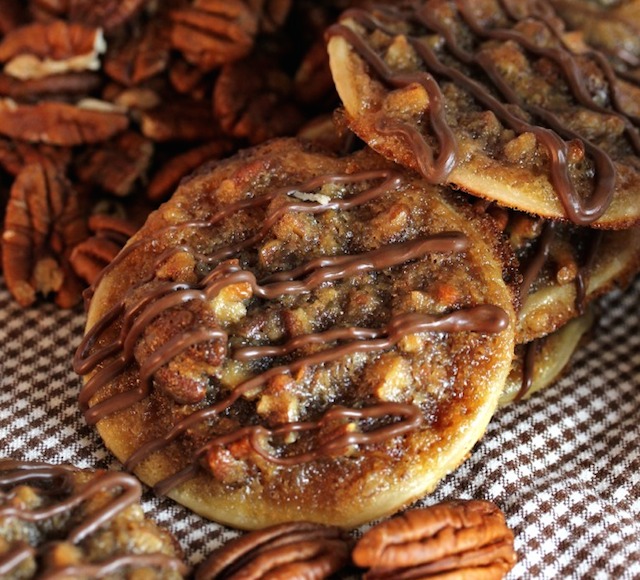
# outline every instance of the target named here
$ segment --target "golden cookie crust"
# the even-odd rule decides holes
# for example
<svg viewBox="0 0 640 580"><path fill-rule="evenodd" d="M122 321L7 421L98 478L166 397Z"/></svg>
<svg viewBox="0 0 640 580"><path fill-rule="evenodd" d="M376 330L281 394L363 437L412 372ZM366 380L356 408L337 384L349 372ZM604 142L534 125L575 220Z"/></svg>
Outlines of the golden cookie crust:
<svg viewBox="0 0 640 580"><path fill-rule="evenodd" d="M76 357L76 369L88 377L80 397L87 419L96 424L107 446L144 481L205 516L239 528L258 528L285 521L306 520L352 527L394 511L432 490L444 475L459 465L483 432L495 408L510 367L514 346L515 318L512 292L503 279L506 250L490 220L475 214L446 191L390 164L368 149L341 160L318 152L294 140L279 140L206 167L181 185L170 201L153 214L98 283L89 309L87 333Z"/></svg>

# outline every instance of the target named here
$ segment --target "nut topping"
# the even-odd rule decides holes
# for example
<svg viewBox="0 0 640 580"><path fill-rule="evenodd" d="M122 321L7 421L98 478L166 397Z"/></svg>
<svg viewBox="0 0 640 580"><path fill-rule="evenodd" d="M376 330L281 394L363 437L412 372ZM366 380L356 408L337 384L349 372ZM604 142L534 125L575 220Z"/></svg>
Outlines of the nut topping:
<svg viewBox="0 0 640 580"><path fill-rule="evenodd" d="M107 50L101 29L77 24L68 24L62 21L55 21L48 24L35 23L14 30L5 37L0 44L0 61L5 62L4 73L22 79L40 78L53 74L68 72L100 69L99 55Z"/></svg>
<svg viewBox="0 0 640 580"><path fill-rule="evenodd" d="M228 543L212 553L200 567L195 576L196 580L243 578L247 580L265 578L304 578L308 580L327 578L343 567L349 560L349 546L339 528L304 522L292 522L278 525L242 536Z"/></svg>
<svg viewBox="0 0 640 580"><path fill-rule="evenodd" d="M295 133L305 120L292 98L292 80L271 59L253 56L241 61L223 67L215 87L213 98L214 112L221 126L226 133L238 138L247 138L251 143L256 144L277 136ZM257 70L261 70L261 75L253 74Z"/></svg>
<svg viewBox="0 0 640 580"><path fill-rule="evenodd" d="M42 156L40 163L32 162L25 166L18 175L11 189L11 197L7 206L3 236L3 271L9 290L20 305L27 306L34 302L38 292L46 295L55 292L57 304L68 308L79 301L82 287L78 279L69 268L68 256L70 249L87 236L80 199L60 170L50 159Z"/></svg>
<svg viewBox="0 0 640 580"><path fill-rule="evenodd" d="M253 46L258 29L258 17L243 0L195 0L190 7L173 11L171 17L174 24L171 33L171 40L173 47L181 52L187 61L206 71L212 70L226 63L240 59L249 54Z"/></svg>
<svg viewBox="0 0 640 580"><path fill-rule="evenodd" d="M477 500L443 502L425 509L412 510L375 526L363 535L354 548L352 557L356 564L370 569L363 577L368 580L383 578L425 578L438 577L445 572L460 574L455 577L491 579L501 579L517 562L513 546L513 533L507 526L502 512L492 502Z"/></svg>
<svg viewBox="0 0 640 580"><path fill-rule="evenodd" d="M70 263L75 273L89 284L93 283L99 275L103 268L107 266L122 248L126 242L137 230L135 224L123 218L101 214L94 214L88 218L88 226L93 235L75 246L70 255Z"/></svg>
<svg viewBox="0 0 640 580"><path fill-rule="evenodd" d="M71 146L100 142L108 139L126 129L129 123L128 117L121 113L92 110L61 103L47 102L31 106L18 104L10 99L1 99L0 104L0 132L7 136L33 142L47 143L52 145Z"/></svg>

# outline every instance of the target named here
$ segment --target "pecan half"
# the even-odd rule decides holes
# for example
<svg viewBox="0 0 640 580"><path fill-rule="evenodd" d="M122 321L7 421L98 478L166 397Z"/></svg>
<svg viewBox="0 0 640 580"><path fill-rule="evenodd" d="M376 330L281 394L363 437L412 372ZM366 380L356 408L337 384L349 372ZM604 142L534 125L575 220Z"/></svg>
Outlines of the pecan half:
<svg viewBox="0 0 640 580"><path fill-rule="evenodd" d="M247 4L244 0L194 0L189 7L172 11L171 18L173 25L171 31L171 42L173 47L181 53L187 61L206 71L212 70L226 63L240 59L249 54L253 47L255 37L258 31L258 15Z"/></svg>
<svg viewBox="0 0 640 580"><path fill-rule="evenodd" d="M253 56L239 62L227 65L222 70L215 85L213 99L215 115L219 120L221 126L228 135L240 138L247 138L253 145L277 136L292 134L303 124L304 117L291 97L292 83L287 74L271 59L259 56Z"/></svg>
<svg viewBox="0 0 640 580"><path fill-rule="evenodd" d="M353 560L358 566L371 569L363 577L368 580L387 578L401 579L439 577L443 573L457 574L457 577L485 579L503 578L516 562L512 531L507 527L503 513L492 502L477 500L444 502L427 508L409 511L373 527L357 542L352 555Z"/></svg>
<svg viewBox="0 0 640 580"><path fill-rule="evenodd" d="M176 140L193 141L202 141L215 139L221 137L221 131L208 102L202 101L175 99L170 103L161 105L141 113L141 130L146 137L159 142Z"/></svg>
<svg viewBox="0 0 640 580"><path fill-rule="evenodd" d="M144 178L150 165L154 149L153 143L133 131L126 131L112 140L101 145L78 158L76 173L79 179L83 182L97 186L105 191L121 197L130 194L138 181Z"/></svg>
<svg viewBox="0 0 640 580"><path fill-rule="evenodd" d="M36 23L20 27L7 34L0 44L0 61L5 62L4 73L20 79L41 78L51 74L87 70L96 70L100 68L99 55L107 49L100 29L77 23L70 24L60 20L49 23Z"/></svg>
<svg viewBox="0 0 640 580"><path fill-rule="evenodd" d="M92 93L102 86L102 78L96 73L86 72L65 73L48 76L43 78L22 80L0 73L0 95L24 102L36 103L43 97L58 99L65 99L72 98L76 95L83 95Z"/></svg>
<svg viewBox="0 0 640 580"><path fill-rule="evenodd" d="M47 102L34 105L21 105L10 99L0 99L0 134L32 142L46 143L54 145L71 146L100 142L110 138L127 128L129 120L125 114L85 108L61 103Z"/></svg>
<svg viewBox="0 0 640 580"><path fill-rule="evenodd" d="M228 140L216 140L171 158L168 162L162 165L149 184L147 191L147 197L153 201L160 201L171 194L180 181L184 177L208 160L219 159L233 150L233 143Z"/></svg>
<svg viewBox="0 0 640 580"><path fill-rule="evenodd" d="M72 21L102 27L106 30L110 30L123 24L133 18L149 0L32 0L32 6L31 10L42 18L46 15L50 18L67 18Z"/></svg>
<svg viewBox="0 0 640 580"><path fill-rule="evenodd" d="M109 77L126 86L134 86L149 78L161 73L166 69L169 59L169 41L166 24L161 19L136 30L134 34L127 36L126 40L111 46L104 63L104 70Z"/></svg>
<svg viewBox="0 0 640 580"><path fill-rule="evenodd" d="M60 168L44 155L39 161L27 164L18 175L12 186L10 199L7 205L3 237L3 269L7 287L20 305L27 306L34 302L38 293L45 295L56 293L56 303L64 307L70 307L79 301L82 288L80 283L69 267L68 256L71 249L87 236L82 202Z"/></svg>
<svg viewBox="0 0 640 580"><path fill-rule="evenodd" d="M339 528L304 522L294 522L282 524L244 535L228 543L212 553L196 572L195 580L207 580L215 578L226 579L242 578L248 580L268 577L279 578L304 578L308 580L327 578L343 567L349 560L349 546Z"/></svg>
<svg viewBox="0 0 640 580"><path fill-rule="evenodd" d="M93 235L75 246L70 255L70 264L76 274L88 284L92 284L97 278L102 270L108 265L124 246L128 239L137 231L138 227L132 222L126 219L102 214L95 214L89 217L88 225Z"/></svg>
<svg viewBox="0 0 640 580"><path fill-rule="evenodd" d="M53 161L57 168L66 168L69 164L71 160L72 154L71 150L67 148L53 147L46 145L34 145L24 142L0 139L0 165L6 172L15 177L20 173L24 166L30 163L39 163L42 155Z"/></svg>
<svg viewBox="0 0 640 580"><path fill-rule="evenodd" d="M306 104L319 104L337 100L329 63L325 40L321 38L308 50L299 66L294 78L294 94L299 101Z"/></svg>

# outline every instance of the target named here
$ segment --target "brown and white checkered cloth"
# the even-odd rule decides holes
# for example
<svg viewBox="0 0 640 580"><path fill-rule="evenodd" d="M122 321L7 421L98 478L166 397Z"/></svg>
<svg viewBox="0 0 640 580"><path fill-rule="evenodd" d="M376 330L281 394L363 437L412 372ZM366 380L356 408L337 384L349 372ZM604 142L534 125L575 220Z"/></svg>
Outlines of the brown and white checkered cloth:
<svg viewBox="0 0 640 580"><path fill-rule="evenodd" d="M602 302L602 317L592 340L577 354L571 371L558 384L526 401L508 407L497 414L469 460L441 484L436 493L422 501L427 505L446 498L469 497L494 500L505 512L515 533L519 561L509 578L640 578L640 278L624 293L615 293ZM81 381L71 370L71 357L82 335L84 317L81 311L60 311L50 305L22 310L0 289L0 456L71 463L81 467L120 468L91 428L85 424L75 404ZM215 547L236 533L198 517L169 500L156 498L148 491L143 504L149 516L175 532L192 564L197 564Z"/></svg>

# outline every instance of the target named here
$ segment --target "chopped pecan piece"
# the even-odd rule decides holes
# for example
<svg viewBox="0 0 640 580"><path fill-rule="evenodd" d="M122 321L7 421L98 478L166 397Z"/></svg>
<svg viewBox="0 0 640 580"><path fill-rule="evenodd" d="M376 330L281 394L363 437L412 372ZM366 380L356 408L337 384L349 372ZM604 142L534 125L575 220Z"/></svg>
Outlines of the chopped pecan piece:
<svg viewBox="0 0 640 580"><path fill-rule="evenodd" d="M295 133L305 120L291 97L292 85L291 80L281 68L270 59L254 56L242 61L227 65L222 70L214 88L214 111L223 129L227 134L239 138L246 138L253 144L260 143L274 137Z"/></svg>
<svg viewBox="0 0 640 580"><path fill-rule="evenodd" d="M131 193L136 183L145 176L149 167L153 153L153 143L133 131L128 131L82 156L78 160L76 173L81 181L99 186L105 191L121 197L125 196Z"/></svg>
<svg viewBox="0 0 640 580"><path fill-rule="evenodd" d="M196 572L195 580L207 580L215 578L302 578L313 580L329 577L347 564L349 556L349 544L339 528L304 522L293 522L273 526L260 531L250 533L232 540L212 553Z"/></svg>
<svg viewBox="0 0 640 580"><path fill-rule="evenodd" d="M107 49L101 29L78 24L71 24L61 21L55 21L47 24L37 23L21 27L10 32L0 43L0 61L5 62L4 73L20 79L41 78L51 74L87 70L96 70L100 68L99 55Z"/></svg>
<svg viewBox="0 0 640 580"><path fill-rule="evenodd" d="M171 16L173 24L171 31L171 41L174 48L181 52L187 61L206 71L212 70L226 63L235 61L248 55L253 47L258 28L258 15L247 4L244 0L194 0L189 7L172 11Z"/></svg>
<svg viewBox="0 0 640 580"><path fill-rule="evenodd" d="M3 269L8 289L20 305L27 306L34 302L38 292L45 295L56 293L56 302L63 307L70 307L80 299L81 285L69 267L68 256L70 250L87 236L81 201L60 169L50 160L43 155L39 162L26 165L18 175L12 187L10 200L7 206L3 236Z"/></svg>
<svg viewBox="0 0 640 580"><path fill-rule="evenodd" d="M34 105L21 105L10 99L0 99L0 133L10 137L21 139L26 141L65 146L71 146L94 143L106 140L126 129L129 123L128 116L119 112L109 112L89 109L61 103L46 102Z"/></svg>
<svg viewBox="0 0 640 580"><path fill-rule="evenodd" d="M159 201L171 194L181 179L208 160L218 159L231 152L234 144L228 140L217 140L185 152L172 158L160 168L151 181L147 189L147 196L150 200Z"/></svg>
<svg viewBox="0 0 640 580"><path fill-rule="evenodd" d="M352 554L353 560L358 566L371 569L363 577L368 580L407 577L424 578L438 577L444 573L455 573L464 578L501 579L516 563L512 531L507 527L503 513L491 502L479 500L460 500L440 503L425 509L411 510L375 526L365 533L357 543Z"/></svg>

